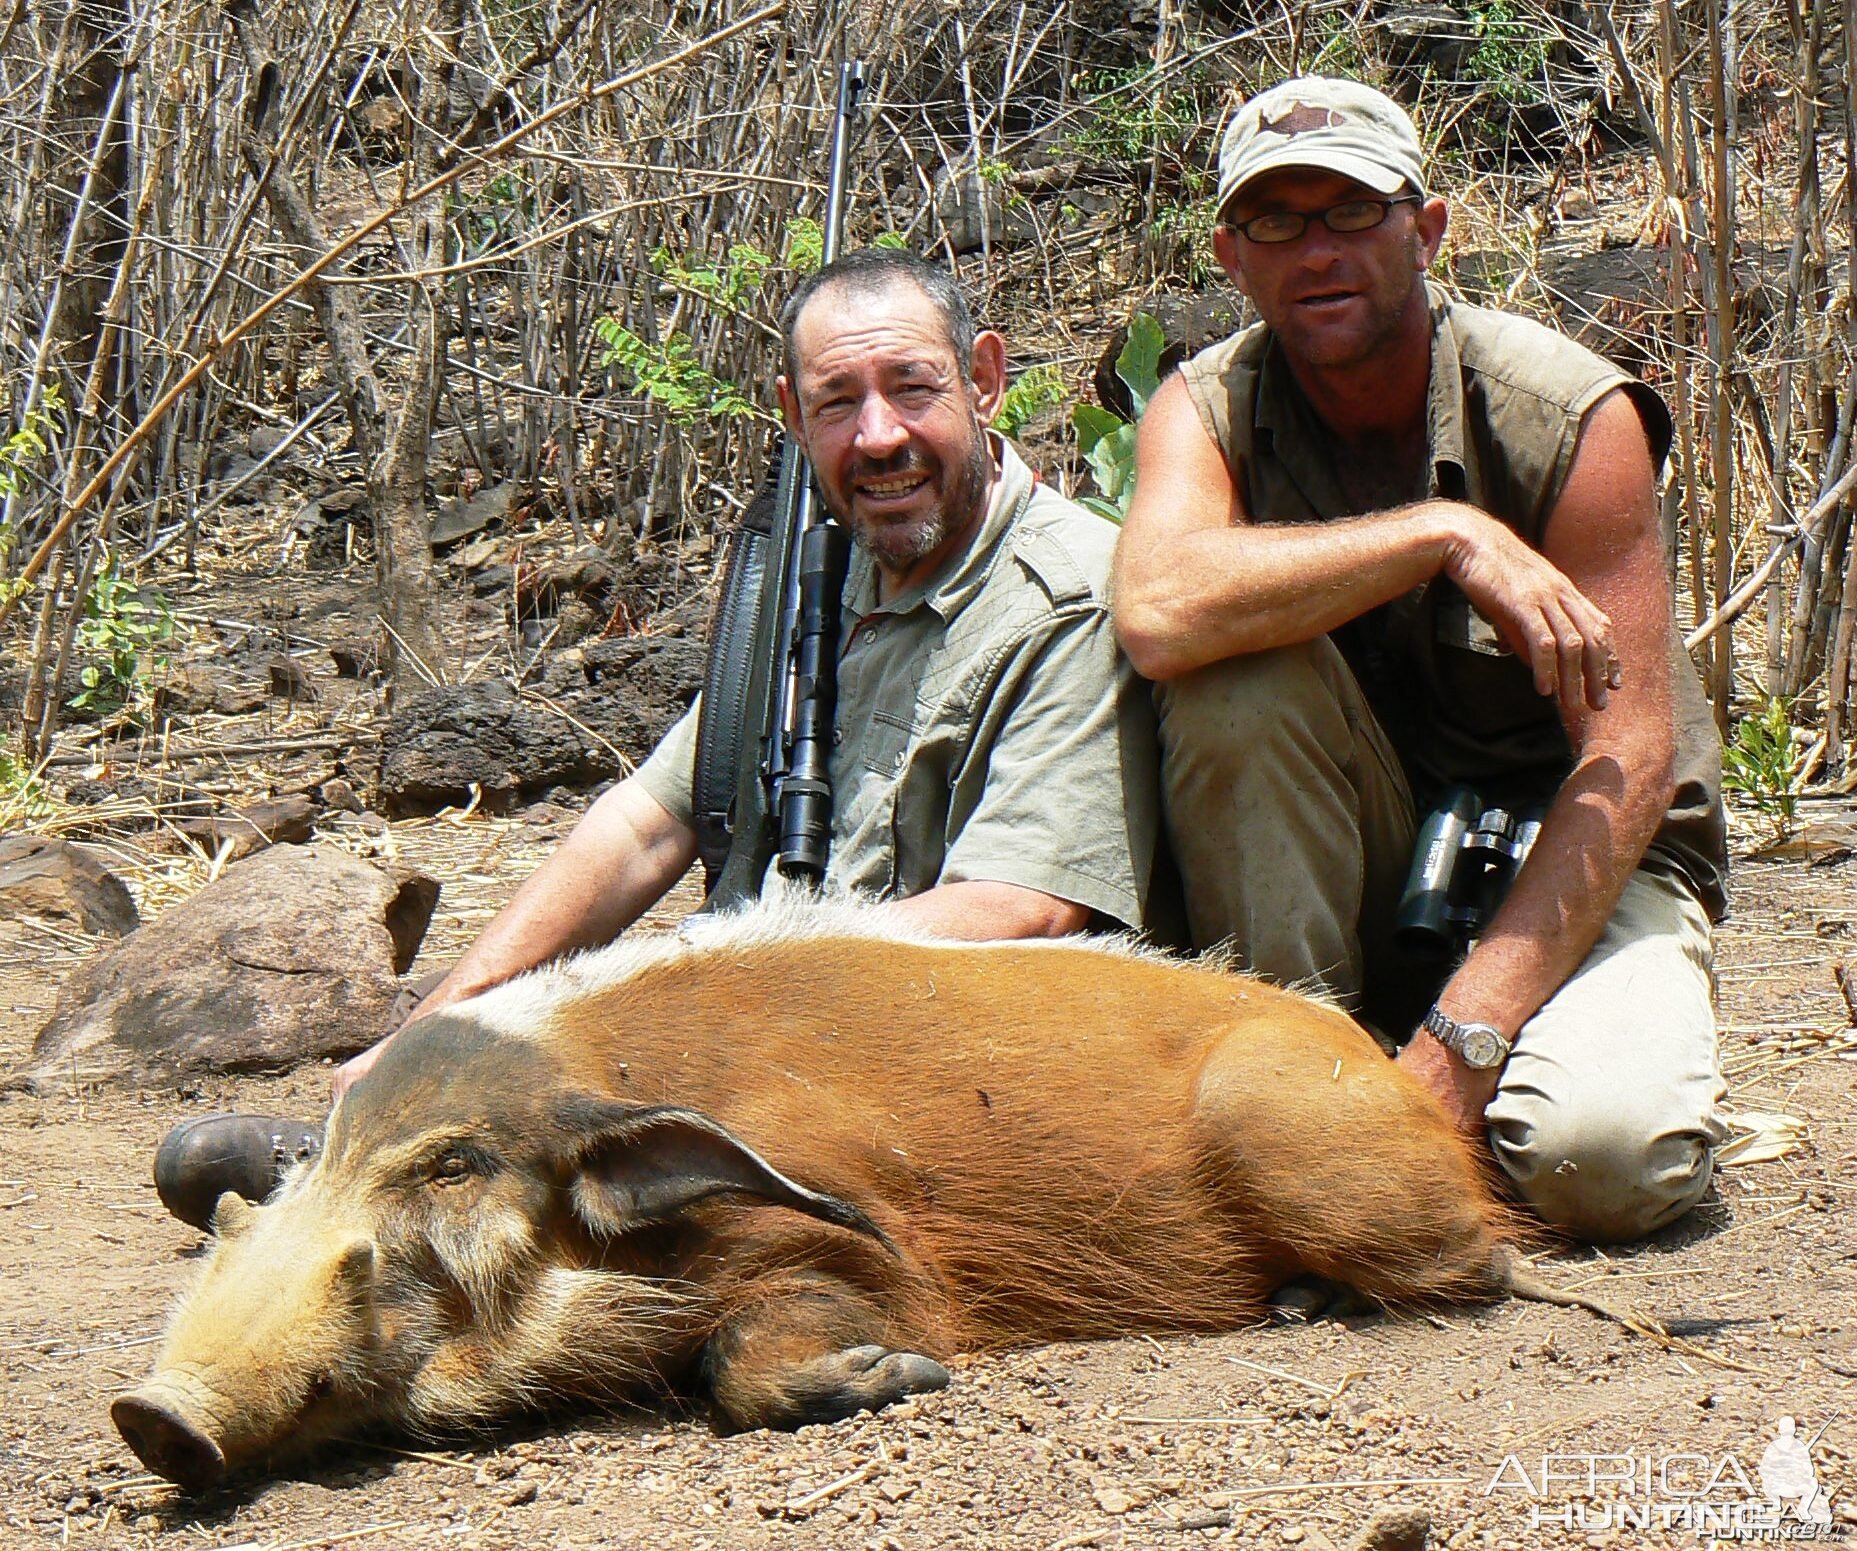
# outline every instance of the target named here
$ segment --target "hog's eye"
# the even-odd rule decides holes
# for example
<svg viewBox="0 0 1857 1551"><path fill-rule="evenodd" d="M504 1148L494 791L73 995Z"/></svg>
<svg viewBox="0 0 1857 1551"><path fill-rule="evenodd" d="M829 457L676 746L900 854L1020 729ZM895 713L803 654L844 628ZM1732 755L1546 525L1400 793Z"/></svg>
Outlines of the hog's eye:
<svg viewBox="0 0 1857 1551"><path fill-rule="evenodd" d="M442 1155L433 1166L432 1179L437 1184L455 1184L471 1177L476 1171L472 1159L464 1152L454 1151Z"/></svg>

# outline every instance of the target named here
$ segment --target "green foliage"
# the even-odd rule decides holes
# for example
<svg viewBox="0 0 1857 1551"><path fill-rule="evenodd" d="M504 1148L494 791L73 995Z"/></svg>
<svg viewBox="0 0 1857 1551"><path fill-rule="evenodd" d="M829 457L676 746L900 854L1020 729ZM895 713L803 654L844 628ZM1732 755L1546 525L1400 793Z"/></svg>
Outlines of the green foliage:
<svg viewBox="0 0 1857 1551"><path fill-rule="evenodd" d="M793 217L785 223L785 259L788 267L801 275L809 274L821 267L823 260L823 230L819 222L809 217Z"/></svg>
<svg viewBox="0 0 1857 1551"><path fill-rule="evenodd" d="M450 215L464 250L469 253L482 253L513 233L528 229L536 223L540 208L532 185L514 172L503 172L469 195L455 196Z"/></svg>
<svg viewBox="0 0 1857 1551"><path fill-rule="evenodd" d="M652 256L653 267L676 284L731 312L739 312L759 293L766 276L776 263L773 257L750 244L739 243L731 245L724 261L687 266L681 263L664 247L659 247Z"/></svg>
<svg viewBox="0 0 1857 1551"><path fill-rule="evenodd" d="M1807 749L1804 735L1791 724L1789 701L1778 696L1770 698L1759 713L1745 716L1737 724L1732 742L1724 749L1723 785L1753 807L1770 829L1773 841L1786 841L1796 830L1798 801L1803 789Z"/></svg>
<svg viewBox="0 0 1857 1551"><path fill-rule="evenodd" d="M1042 365L1030 368L1020 374L1011 382L991 423L992 428L1009 437L1015 436L1031 420L1040 414L1061 404L1065 394L1062 377L1056 366Z"/></svg>
<svg viewBox="0 0 1857 1551"><path fill-rule="evenodd" d="M696 359L694 347L687 335L673 334L655 344L640 337L612 316L596 318L594 328L606 346L598 362L603 368L619 367L629 375L633 389L664 408L674 423L687 426L702 418L770 417L749 399L734 382L715 376Z"/></svg>
<svg viewBox="0 0 1857 1551"><path fill-rule="evenodd" d="M785 223L785 266L800 275L812 274L823 264L823 230L819 222L809 217L793 217ZM870 245L876 247L902 249L908 246L902 234L886 231L874 236Z"/></svg>
<svg viewBox="0 0 1857 1551"><path fill-rule="evenodd" d="M1542 101L1542 83L1549 53L1546 33L1520 17L1513 0L1490 0L1489 4L1471 9L1480 42L1468 62L1468 72L1499 100L1510 105L1534 104Z"/></svg>
<svg viewBox="0 0 1857 1551"><path fill-rule="evenodd" d="M34 770L4 747L0 747L0 833L23 828L49 817L57 805Z"/></svg>
<svg viewBox="0 0 1857 1551"><path fill-rule="evenodd" d="M1157 235L1174 238L1180 253L1172 267L1177 277L1191 287L1203 288L1223 278L1212 246L1217 214L1209 181L1203 174L1189 174L1185 181L1185 194L1181 201L1161 205L1156 209L1154 227Z"/></svg>
<svg viewBox="0 0 1857 1551"><path fill-rule="evenodd" d="M1126 515L1134 495L1136 426L1109 410L1095 405L1079 404L1073 411L1073 423L1079 434L1079 447L1091 469L1098 493L1082 498L1082 504L1118 525ZM1128 340L1116 359L1116 374L1129 391L1136 421L1160 385L1159 362L1166 341L1157 320L1142 312L1131 321Z"/></svg>
<svg viewBox="0 0 1857 1551"><path fill-rule="evenodd" d="M43 387L38 403L26 406L19 426L0 445L0 497L11 497L23 493L34 464L49 454L51 438L58 433L64 405L60 384L52 381ZM0 532L0 550L2 554L9 536Z"/></svg>
<svg viewBox="0 0 1857 1551"><path fill-rule="evenodd" d="M1204 121L1191 72L1159 72L1151 65L1084 71L1074 81L1078 91L1092 102L1083 126L1071 139L1076 151L1089 158L1130 166L1148 162L1157 150L1174 154L1201 131Z"/></svg>
<svg viewBox="0 0 1857 1551"><path fill-rule="evenodd" d="M172 637L175 619L165 598L158 592L138 588L122 575L113 556L106 556L85 596L76 635L77 646L97 659L86 664L80 674L81 690L68 699L68 706L108 714L124 708L139 706L146 698L148 671L165 669L168 659L160 647Z"/></svg>
<svg viewBox="0 0 1857 1551"><path fill-rule="evenodd" d="M1361 46L1361 32L1348 14L1336 9L1329 9L1310 17L1310 34L1315 46L1313 56L1307 60L1298 73L1344 76L1364 80L1370 76L1368 60Z"/></svg>

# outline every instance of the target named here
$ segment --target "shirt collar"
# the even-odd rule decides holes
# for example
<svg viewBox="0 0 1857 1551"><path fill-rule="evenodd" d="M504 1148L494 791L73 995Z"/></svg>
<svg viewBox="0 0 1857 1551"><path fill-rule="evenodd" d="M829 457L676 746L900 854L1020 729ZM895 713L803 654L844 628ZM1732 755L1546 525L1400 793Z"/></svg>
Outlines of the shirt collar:
<svg viewBox="0 0 1857 1551"><path fill-rule="evenodd" d="M846 607L859 619L877 613L905 614L921 605L930 608L945 621L953 618L983 585L1002 539L1035 487L1035 476L1007 440L990 430L985 432L996 470L987 510L973 539L926 582L882 603L878 603L878 574L874 560L862 546L855 550L845 592Z"/></svg>

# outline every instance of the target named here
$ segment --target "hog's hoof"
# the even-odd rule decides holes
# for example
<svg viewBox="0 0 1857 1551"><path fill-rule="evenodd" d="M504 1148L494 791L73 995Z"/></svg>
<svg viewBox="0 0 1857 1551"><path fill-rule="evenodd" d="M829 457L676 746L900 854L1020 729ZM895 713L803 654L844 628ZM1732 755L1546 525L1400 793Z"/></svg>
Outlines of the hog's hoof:
<svg viewBox="0 0 1857 1551"><path fill-rule="evenodd" d="M864 1411L876 1411L913 1395L946 1388L952 1377L944 1365L920 1354L895 1351L873 1344L848 1348L802 1364L779 1376L779 1400L757 1424L785 1428L837 1421Z"/></svg>
<svg viewBox="0 0 1857 1551"><path fill-rule="evenodd" d="M1339 1319L1362 1316L1375 1312L1374 1306L1353 1288L1344 1283L1317 1276L1304 1276L1283 1284L1269 1298L1269 1316L1277 1323L1291 1324L1310 1323L1324 1319Z"/></svg>
<svg viewBox="0 0 1857 1551"><path fill-rule="evenodd" d="M131 1394L121 1396L111 1405L111 1419L128 1446L151 1471L192 1493L216 1484L226 1472L226 1459L216 1443L172 1405L151 1397Z"/></svg>

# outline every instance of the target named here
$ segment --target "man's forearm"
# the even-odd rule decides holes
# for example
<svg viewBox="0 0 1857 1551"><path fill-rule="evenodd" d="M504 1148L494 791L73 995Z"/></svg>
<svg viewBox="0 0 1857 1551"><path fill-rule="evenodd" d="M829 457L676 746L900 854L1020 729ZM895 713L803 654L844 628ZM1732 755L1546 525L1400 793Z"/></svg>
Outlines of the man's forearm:
<svg viewBox="0 0 1857 1551"><path fill-rule="evenodd" d="M896 920L929 935L967 941L981 941L1064 936L1084 929L1091 915L1087 908L1041 891L1009 883L971 880L938 885L911 897L888 902L879 908Z"/></svg>
<svg viewBox="0 0 1857 1551"><path fill-rule="evenodd" d="M1131 552L1127 538L1118 580L1116 613L1118 636L1137 670L1149 679L1167 679L1237 655L1311 640L1414 588L1439 572L1458 523L1471 509L1445 502L1426 502L1394 511L1324 524L1265 525L1252 523L1201 529L1177 537L1148 557Z"/></svg>
<svg viewBox="0 0 1857 1551"><path fill-rule="evenodd" d="M568 953L609 942L641 916L687 869L694 853L694 837L641 790L626 782L603 796L556 851L525 882L412 1016L422 1016Z"/></svg>
<svg viewBox="0 0 1857 1551"><path fill-rule="evenodd" d="M1579 967L1599 938L1667 808L1670 789L1667 764L1653 755L1628 762L1607 753L1583 757L1556 797L1529 858L1487 932L1439 996L1439 1005L1455 1019L1491 1023L1511 1039Z"/></svg>

